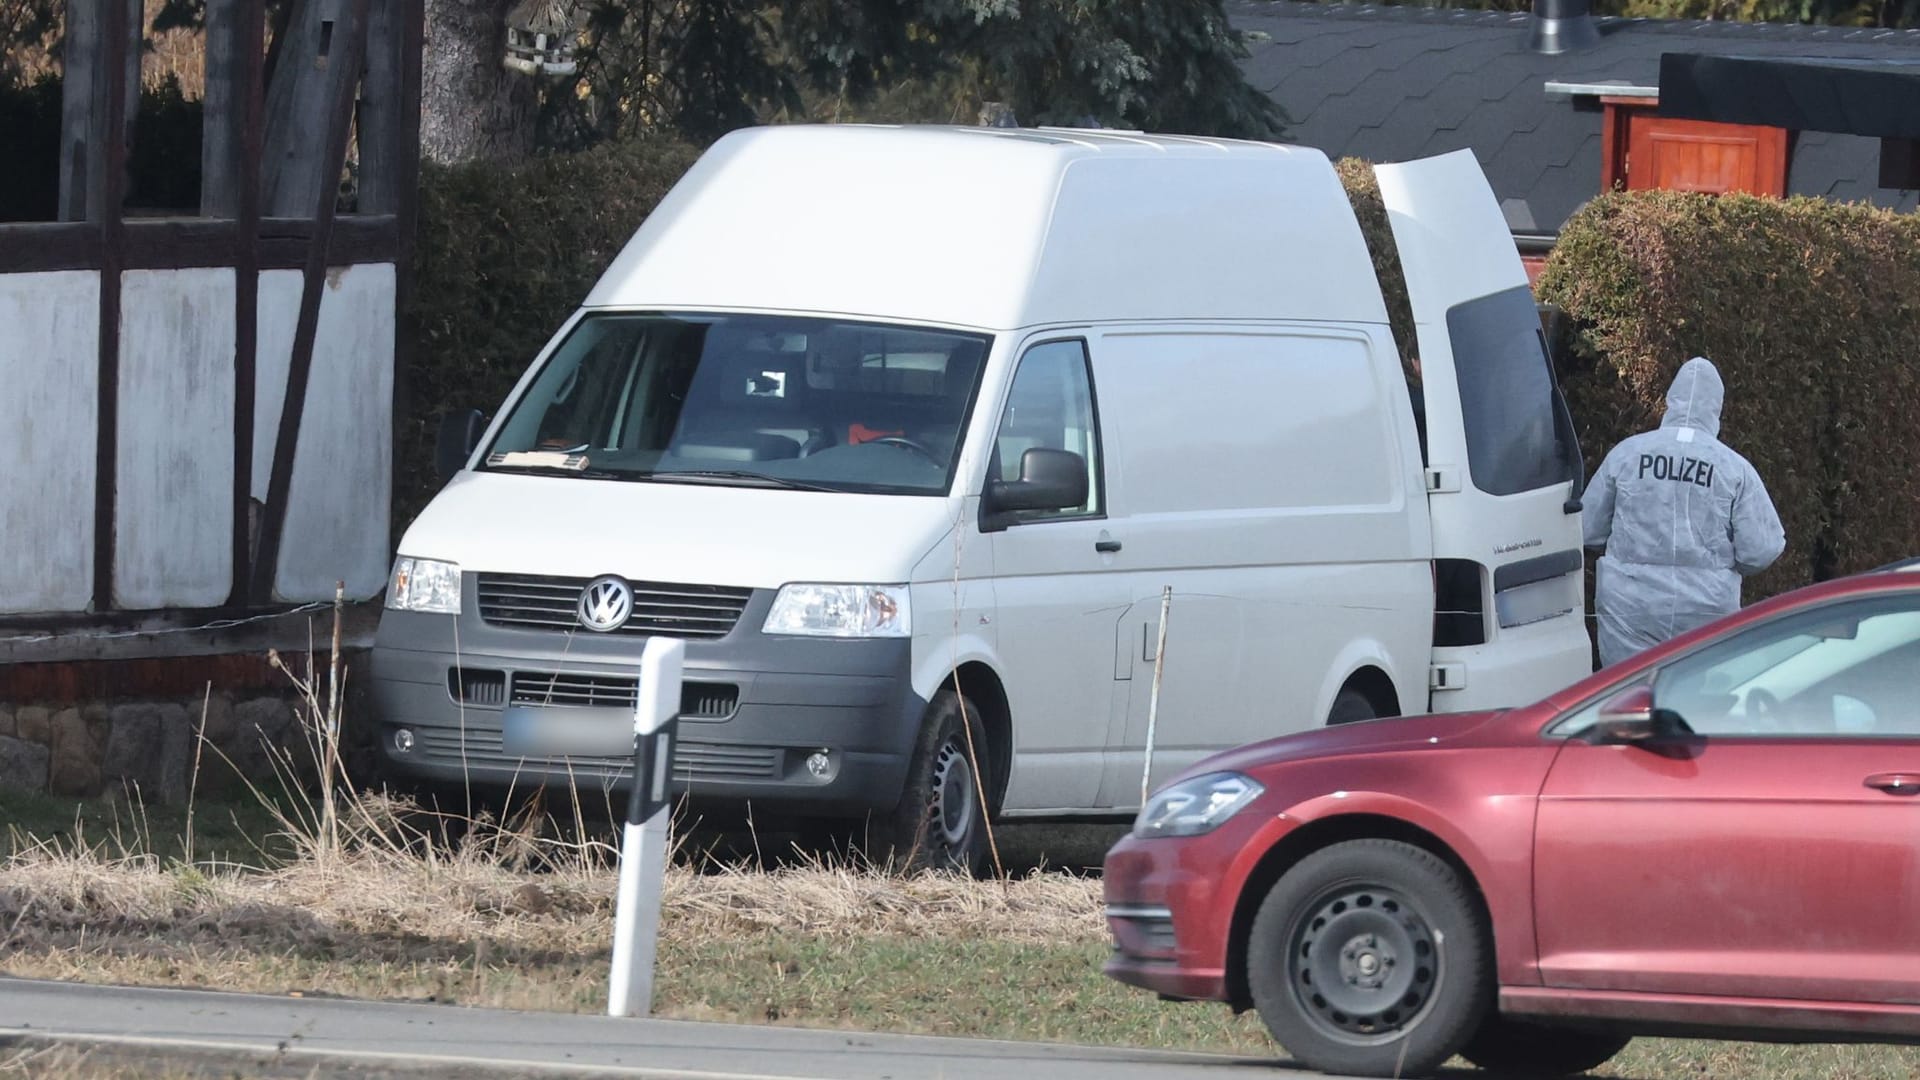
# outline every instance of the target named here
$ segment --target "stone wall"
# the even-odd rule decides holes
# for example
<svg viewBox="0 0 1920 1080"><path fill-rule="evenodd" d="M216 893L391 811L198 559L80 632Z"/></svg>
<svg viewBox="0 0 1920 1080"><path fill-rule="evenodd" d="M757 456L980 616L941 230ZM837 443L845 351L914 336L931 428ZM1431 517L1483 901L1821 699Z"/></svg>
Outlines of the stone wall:
<svg viewBox="0 0 1920 1080"><path fill-rule="evenodd" d="M272 782L275 757L299 752L294 760L308 763L307 738L291 693L238 696L217 692L203 699L84 704L78 706L0 705L0 787L71 797L92 797L114 789L136 789L144 800L164 805L185 803L191 787L196 793L217 794L244 788L241 778Z"/></svg>

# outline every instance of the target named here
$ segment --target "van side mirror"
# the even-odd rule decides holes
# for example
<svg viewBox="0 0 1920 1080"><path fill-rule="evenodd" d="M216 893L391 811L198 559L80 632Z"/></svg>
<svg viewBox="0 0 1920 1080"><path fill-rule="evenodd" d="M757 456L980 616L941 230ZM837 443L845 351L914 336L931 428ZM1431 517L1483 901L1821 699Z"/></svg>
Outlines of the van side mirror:
<svg viewBox="0 0 1920 1080"><path fill-rule="evenodd" d="M1691 730L1677 712L1657 707L1651 687L1643 684L1621 691L1602 704L1590 737L1595 743L1632 745L1653 743L1675 739L1691 734Z"/></svg>
<svg viewBox="0 0 1920 1080"><path fill-rule="evenodd" d="M1013 481L990 480L985 492L986 511L995 514L1022 511L1060 510L1080 506L1088 500L1089 482L1086 462L1079 454L1063 450L1033 447L1022 455L1020 479Z"/></svg>
<svg viewBox="0 0 1920 1080"><path fill-rule="evenodd" d="M446 414L442 418L437 438L435 458L437 472L443 484L463 469L480 442L486 428L486 417L477 410L469 409Z"/></svg>

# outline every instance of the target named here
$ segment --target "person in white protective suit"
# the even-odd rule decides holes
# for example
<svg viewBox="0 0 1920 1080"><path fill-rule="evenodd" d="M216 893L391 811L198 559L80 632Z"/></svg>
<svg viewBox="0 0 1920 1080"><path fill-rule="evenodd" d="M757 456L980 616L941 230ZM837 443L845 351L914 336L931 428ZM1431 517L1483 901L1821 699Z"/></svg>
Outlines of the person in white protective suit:
<svg viewBox="0 0 1920 1080"><path fill-rule="evenodd" d="M1659 428L1625 439L1608 454L1583 496L1585 547L1599 552L1595 600L1601 665L1607 666L1740 608L1742 576L1766 570L1783 552L1786 540L1777 512L1757 472L1746 459L1717 439L1725 388L1715 365L1701 356L1684 363L1667 394L1667 410Z"/></svg>

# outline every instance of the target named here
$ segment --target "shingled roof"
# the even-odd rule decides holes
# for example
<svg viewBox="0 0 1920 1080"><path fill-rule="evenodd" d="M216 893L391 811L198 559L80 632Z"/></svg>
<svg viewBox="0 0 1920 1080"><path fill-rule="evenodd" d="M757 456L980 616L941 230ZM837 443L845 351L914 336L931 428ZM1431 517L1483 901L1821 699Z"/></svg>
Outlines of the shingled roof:
<svg viewBox="0 0 1920 1080"><path fill-rule="evenodd" d="M1287 140L1339 155L1394 162L1471 147L1485 169L1516 234L1551 234L1601 187L1601 112L1561 95L1549 96L1547 83L1656 87L1663 52L1686 52L1760 56L1920 59L1920 31L1612 18L1595 19L1602 38L1595 48L1554 57L1528 49L1529 14L1415 7L1301 3L1290 0L1228 0L1231 24L1253 36L1242 70L1288 114ZM1789 165L1788 192L1849 201L1865 200L1904 211L1920 207L1920 192L1877 188L1879 142L1871 138L1808 131L1796 137Z"/></svg>

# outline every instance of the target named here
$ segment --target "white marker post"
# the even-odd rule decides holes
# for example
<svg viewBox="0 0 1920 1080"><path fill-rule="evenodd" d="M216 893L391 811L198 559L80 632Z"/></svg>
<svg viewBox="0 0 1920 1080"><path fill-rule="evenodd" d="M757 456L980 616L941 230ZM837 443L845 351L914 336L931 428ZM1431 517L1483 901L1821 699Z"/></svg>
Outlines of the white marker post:
<svg viewBox="0 0 1920 1080"><path fill-rule="evenodd" d="M1150 780L1157 722L1157 717L1167 639L1168 620L1172 596L1172 586L1163 586L1151 689L1143 768L1141 801L1144 809L1150 793Z"/></svg>
<svg viewBox="0 0 1920 1080"><path fill-rule="evenodd" d="M644 1016L650 1013L658 927L667 850L667 787L682 690L684 641L654 637L643 652L634 727L634 781L624 828L620 859L608 1015L613 1016Z"/></svg>

